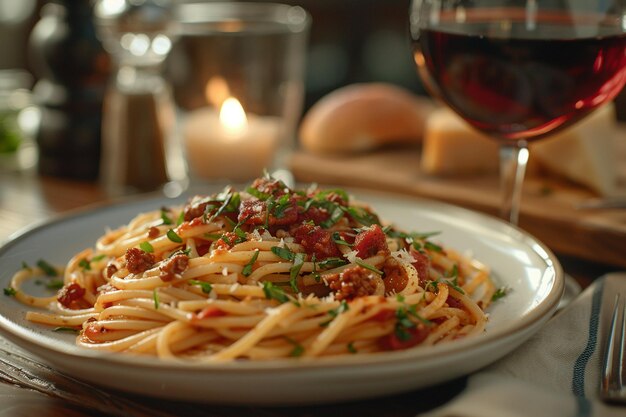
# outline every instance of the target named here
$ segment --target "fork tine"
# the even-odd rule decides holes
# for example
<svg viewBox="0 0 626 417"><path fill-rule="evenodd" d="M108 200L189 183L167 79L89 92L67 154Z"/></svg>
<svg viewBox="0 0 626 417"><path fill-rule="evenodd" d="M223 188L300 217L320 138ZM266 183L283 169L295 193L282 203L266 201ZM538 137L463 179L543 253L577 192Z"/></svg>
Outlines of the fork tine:
<svg viewBox="0 0 626 417"><path fill-rule="evenodd" d="M602 373L601 393L603 399L607 401L626 402L626 393L624 376L626 341L626 302L622 302L620 292L615 297L615 298L609 333L604 358Z"/></svg>
<svg viewBox="0 0 626 417"><path fill-rule="evenodd" d="M618 345L619 353L619 359L618 363L617 376L619 383L620 390L624 391L626 386L626 382L624 378L625 369L626 333L626 300L623 300L622 303L623 304L621 309L622 311L620 342ZM626 392L622 392L623 399L626 401Z"/></svg>

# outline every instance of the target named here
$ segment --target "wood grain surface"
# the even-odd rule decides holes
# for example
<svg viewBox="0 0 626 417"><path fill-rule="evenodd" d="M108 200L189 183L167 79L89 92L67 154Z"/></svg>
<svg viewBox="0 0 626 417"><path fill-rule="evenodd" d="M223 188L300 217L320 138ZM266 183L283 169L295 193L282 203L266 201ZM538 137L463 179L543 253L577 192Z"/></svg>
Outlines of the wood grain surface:
<svg viewBox="0 0 626 417"><path fill-rule="evenodd" d="M303 152L296 152L291 159L291 167L298 181L359 187L391 191L448 202L497 216L500 202L499 183L497 176L432 177L419 171L419 148L395 148L344 157L322 157ZM559 178L544 176L528 176L524 186L519 226L541 240L557 253L610 264L626 268L626 208L598 209L578 209L579 204L598 197L587 189ZM624 140L619 142L619 193L626 197L626 130Z"/></svg>

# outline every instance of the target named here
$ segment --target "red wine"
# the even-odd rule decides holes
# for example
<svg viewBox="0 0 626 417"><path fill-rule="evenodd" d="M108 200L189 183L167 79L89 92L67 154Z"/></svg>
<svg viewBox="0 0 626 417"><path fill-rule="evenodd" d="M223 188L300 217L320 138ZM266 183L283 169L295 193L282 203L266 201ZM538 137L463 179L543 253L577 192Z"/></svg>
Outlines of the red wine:
<svg viewBox="0 0 626 417"><path fill-rule="evenodd" d="M528 33L522 37L506 38L432 30L421 30L415 43L415 58L422 76L429 88L474 127L502 139L535 139L553 131L570 125L600 105L614 98L626 83L626 35L574 38L541 39ZM478 23L472 22L472 28L480 27ZM559 33L557 26L551 33Z"/></svg>

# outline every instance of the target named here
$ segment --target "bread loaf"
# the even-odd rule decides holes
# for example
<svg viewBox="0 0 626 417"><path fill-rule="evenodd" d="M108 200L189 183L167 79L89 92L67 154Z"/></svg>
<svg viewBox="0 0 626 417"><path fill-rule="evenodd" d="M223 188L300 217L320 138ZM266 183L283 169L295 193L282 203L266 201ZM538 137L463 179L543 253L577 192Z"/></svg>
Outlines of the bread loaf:
<svg viewBox="0 0 626 417"><path fill-rule="evenodd" d="M369 151L391 144L416 144L421 141L425 121L433 107L432 100L419 97L400 87L384 83L365 83L349 85L336 90L321 99L305 114L299 131L300 143L305 150L318 154L340 154Z"/></svg>

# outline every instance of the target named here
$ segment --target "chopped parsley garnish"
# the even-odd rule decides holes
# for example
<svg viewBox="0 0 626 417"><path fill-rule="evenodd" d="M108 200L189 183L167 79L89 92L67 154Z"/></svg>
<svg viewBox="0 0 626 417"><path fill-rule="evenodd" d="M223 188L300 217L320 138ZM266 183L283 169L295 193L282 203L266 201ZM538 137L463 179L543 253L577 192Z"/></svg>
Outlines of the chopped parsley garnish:
<svg viewBox="0 0 626 417"><path fill-rule="evenodd" d="M84 258L79 261L78 266L82 268L83 270L87 271L91 270L91 266L89 261L86 259Z"/></svg>
<svg viewBox="0 0 626 417"><path fill-rule="evenodd" d="M443 282L451 287L460 293L463 294L465 293L463 289L458 285L458 266L455 264L450 272L446 275L448 279L449 280L443 280Z"/></svg>
<svg viewBox="0 0 626 417"><path fill-rule="evenodd" d="M433 243L429 241L426 241L424 244L424 248L435 252L442 252L443 250L444 249L440 246Z"/></svg>
<svg viewBox="0 0 626 417"><path fill-rule="evenodd" d="M45 287L50 290L57 290L61 289L64 285L64 284L63 280L59 279L56 279L52 280L48 281L50 282L45 283Z"/></svg>
<svg viewBox="0 0 626 417"><path fill-rule="evenodd" d="M169 240L175 243L182 243L183 241L181 237L172 229L169 229L166 234Z"/></svg>
<svg viewBox="0 0 626 417"><path fill-rule="evenodd" d="M177 226L181 225L184 221L184 211L180 210L182 211L180 212L177 220L176 223Z"/></svg>
<svg viewBox="0 0 626 417"><path fill-rule="evenodd" d="M366 226L370 226L374 224L380 225L380 221L377 215L371 213L365 209L360 207L351 206L347 207L340 206L342 210L346 212L348 215L361 224Z"/></svg>
<svg viewBox="0 0 626 417"><path fill-rule="evenodd" d="M441 283L445 284L460 293L465 294L464 290L459 286L458 281L458 268L455 264L452 269L445 276L445 278L439 278L435 280L428 281L425 287L426 289L431 288L432 292L437 293L438 291L438 284Z"/></svg>
<svg viewBox="0 0 626 417"><path fill-rule="evenodd" d="M259 250L257 249L253 255L250 260L244 267L242 271L242 274L247 277L252 274L252 268L257 259L259 254Z"/></svg>
<svg viewBox="0 0 626 417"><path fill-rule="evenodd" d="M436 252L442 252L443 248L431 242L426 240L431 237L440 234L440 232L414 232L408 233L401 231L394 230L392 227L385 227L383 230L386 235L393 238L399 238L403 239L413 247L418 252L424 253L424 248Z"/></svg>
<svg viewBox="0 0 626 417"><path fill-rule="evenodd" d="M430 237L440 234L442 232L416 232L408 233L394 230L390 227L385 227L383 230L387 236L394 238L408 239L412 241L419 240L424 240Z"/></svg>
<svg viewBox="0 0 626 417"><path fill-rule="evenodd" d="M170 258L171 258L177 255L183 255L190 256L191 250L191 248L187 248L185 249L180 249L173 252L167 257Z"/></svg>
<svg viewBox="0 0 626 417"><path fill-rule="evenodd" d="M335 194L339 196L343 201L347 203L350 199L349 196L345 190L336 188L338 189L332 189L324 190L317 192L314 196L315 199L319 201L326 201L329 196L333 194Z"/></svg>
<svg viewBox="0 0 626 417"><path fill-rule="evenodd" d="M214 219L223 213L228 212L234 212L238 210L241 201L239 193L235 192L228 191L224 191L218 195L217 199L222 202L222 203L214 214L208 219L205 218L205 222L208 223L212 222ZM212 210L215 206L210 209ZM207 210L209 207L207 205Z"/></svg>
<svg viewBox="0 0 626 417"><path fill-rule="evenodd" d="M315 252L314 254L313 252L311 260L313 265L312 266L312 273L311 273L314 278L316 282L320 282L321 278L321 276L317 270L317 265Z"/></svg>
<svg viewBox="0 0 626 417"><path fill-rule="evenodd" d="M423 317L417 313L416 305L411 305L405 304L405 299L403 295L399 294L396 297L398 302L402 303L402 307L398 308L403 310L403 312L399 314L403 317L406 316L406 317L411 316L417 319L421 322L429 326L433 325L431 321ZM396 316L398 316L398 312L396 312Z"/></svg>
<svg viewBox="0 0 626 417"><path fill-rule="evenodd" d="M408 305L404 303L405 299L403 295L397 295L395 299L402 304L395 312L396 322L394 329L394 333L398 340L403 341L409 341L412 337L410 330L415 328L416 324L411 319L412 316L430 327L433 323L422 317L417 313L415 305Z"/></svg>
<svg viewBox="0 0 626 417"><path fill-rule="evenodd" d="M239 228L239 225L237 225L234 229L233 231L238 238L241 239L246 240L247 236L245 232Z"/></svg>
<svg viewBox="0 0 626 417"><path fill-rule="evenodd" d="M98 262L104 259L106 256L105 254L102 254L95 256L90 260L93 262Z"/></svg>
<svg viewBox="0 0 626 417"><path fill-rule="evenodd" d="M295 253L293 252L289 249L285 247L283 247L275 246L271 248L272 253L273 253L277 256L285 260L292 261L295 259Z"/></svg>
<svg viewBox="0 0 626 417"><path fill-rule="evenodd" d="M78 265L85 270L91 270L91 268L90 261L89 261L85 258L84 258L79 261Z"/></svg>
<svg viewBox="0 0 626 417"><path fill-rule="evenodd" d="M290 300L286 293L280 288L268 281L264 281L263 284L263 290L266 298L271 300L272 299L279 301L280 303L284 303L290 301Z"/></svg>
<svg viewBox="0 0 626 417"><path fill-rule="evenodd" d="M163 208L161 210L161 214L162 224L165 225L170 225L173 223L172 219L168 216L168 212L167 209Z"/></svg>
<svg viewBox="0 0 626 417"><path fill-rule="evenodd" d="M264 225L265 229L269 229L269 224L270 214L276 204L275 200L273 196L270 196L266 201L266 208Z"/></svg>
<svg viewBox="0 0 626 417"><path fill-rule="evenodd" d="M78 264L83 270L87 271L91 270L91 262L97 262L105 258L106 256L105 254L101 254L94 257L90 261L86 258L81 259Z"/></svg>
<svg viewBox="0 0 626 417"><path fill-rule="evenodd" d="M495 301L494 302L502 298L508 294L509 290L509 288L507 287L499 287L494 293L491 298L491 301Z"/></svg>
<svg viewBox="0 0 626 417"><path fill-rule="evenodd" d="M303 253L296 253L294 257L294 261L293 265L290 269L290 285L294 293L298 293L299 291L297 284L297 278L304 263L306 255Z"/></svg>
<svg viewBox="0 0 626 417"><path fill-rule="evenodd" d="M347 203L349 200L349 196L344 190L338 189L333 189L319 192L312 197L303 202L302 201L298 202L298 205L302 206L305 212L309 210L312 207L318 207L323 209L329 214L329 218L319 224L323 228L327 229L331 227L335 224L347 213L354 216L353 217L357 220L362 217L360 212L356 209L351 207L345 207L328 199L332 194L336 194L343 202Z"/></svg>
<svg viewBox="0 0 626 417"><path fill-rule="evenodd" d="M24 261L22 261L22 265L21 263L22 269L30 271L31 269L31 267Z"/></svg>
<svg viewBox="0 0 626 417"><path fill-rule="evenodd" d="M156 288L153 289L153 294L154 306L156 310L158 310L160 305L160 301L159 296Z"/></svg>
<svg viewBox="0 0 626 417"><path fill-rule="evenodd" d="M378 274L382 276L385 273L374 266L365 262L360 259L357 258L355 261L356 264L373 272Z"/></svg>
<svg viewBox="0 0 626 417"><path fill-rule="evenodd" d="M397 338L401 341L405 341L410 340L411 336L408 330L416 327L415 323L410 319L405 308L400 308L396 310L396 323L394 331Z"/></svg>
<svg viewBox="0 0 626 417"><path fill-rule="evenodd" d="M358 352L354 345L354 342L351 342L347 344L347 348L348 352L352 353L354 354Z"/></svg>
<svg viewBox="0 0 626 417"><path fill-rule="evenodd" d="M302 253L294 253L289 248L284 247L275 246L271 248L272 253L284 260L291 261L294 263L290 270L290 285L294 293L296 293L299 291L297 285L297 277L299 273L306 258L306 254Z"/></svg>
<svg viewBox="0 0 626 417"><path fill-rule="evenodd" d="M262 192L252 187L248 187L246 190L247 193L257 198L262 201L263 201L267 200L270 196L270 194Z"/></svg>
<svg viewBox="0 0 626 417"><path fill-rule="evenodd" d="M217 208L217 206L212 204L207 204L205 207L202 217L202 221L206 224L210 223L213 217L211 214L213 210Z"/></svg>
<svg viewBox="0 0 626 417"><path fill-rule="evenodd" d="M350 247L353 246L353 245L344 240L341 236L339 232L335 232L332 234L332 238L335 243L339 245L342 245Z"/></svg>
<svg viewBox="0 0 626 417"><path fill-rule="evenodd" d="M294 346L293 350L290 352L289 356L293 357L297 357L301 356L304 352L304 347L299 343L295 340L289 337L285 336L285 338L288 342Z"/></svg>
<svg viewBox="0 0 626 417"><path fill-rule="evenodd" d="M413 241L411 244L411 245L417 252L424 253L421 242L419 241Z"/></svg>
<svg viewBox="0 0 626 417"><path fill-rule="evenodd" d="M43 271L45 275L50 276L57 276L58 274L55 268L43 259L40 259L37 263L36 265Z"/></svg>
<svg viewBox="0 0 626 417"><path fill-rule="evenodd" d="M220 236L219 240L221 240L225 242L228 246L233 246L233 243L231 239L225 234L224 234Z"/></svg>
<svg viewBox="0 0 626 417"><path fill-rule="evenodd" d="M329 325L332 320L341 314L349 310L349 306L345 300L342 300L339 306L334 309L329 310L327 314L332 318L319 324L320 327L325 327Z"/></svg>
<svg viewBox="0 0 626 417"><path fill-rule="evenodd" d="M17 291L13 288L9 286L9 287L4 288L3 291L5 296L15 296L17 293Z"/></svg>
<svg viewBox="0 0 626 417"><path fill-rule="evenodd" d="M70 327L57 327L51 330L54 332L64 332L77 334L80 331L76 328Z"/></svg>
<svg viewBox="0 0 626 417"><path fill-rule="evenodd" d="M342 300L337 308L329 310L328 313L330 316L335 317L349 310L349 306L346 300Z"/></svg>
<svg viewBox="0 0 626 417"><path fill-rule="evenodd" d="M330 217L326 220L320 223L320 227L328 229L334 225L343 217L344 213L344 208L337 204L331 203L333 207L330 211Z"/></svg>
<svg viewBox="0 0 626 417"><path fill-rule="evenodd" d="M425 289L427 290L430 288L431 291L436 294L438 293L438 283L440 282L439 278L438 280L431 280L427 281L425 285Z"/></svg>
<svg viewBox="0 0 626 417"><path fill-rule="evenodd" d="M322 269L330 269L342 266L348 264L349 262L344 259L338 258L328 258L322 261L318 262L317 263L317 267L318 266Z"/></svg>
<svg viewBox="0 0 626 417"><path fill-rule="evenodd" d="M234 243L235 244L241 243L247 241L247 236L245 232L240 228L241 224L240 225L239 223L234 225L233 233L234 233L236 237Z"/></svg>
<svg viewBox="0 0 626 417"><path fill-rule="evenodd" d="M154 252L154 248L153 247L149 242L145 241L146 242L141 242L139 245L140 249L148 253L152 253Z"/></svg>
<svg viewBox="0 0 626 417"><path fill-rule="evenodd" d="M308 211L314 204L316 205L320 205L315 203L317 203L316 200L312 199L308 199L305 201L298 201L298 203L297 204L302 207L303 207L304 212Z"/></svg>
<svg viewBox="0 0 626 417"><path fill-rule="evenodd" d="M286 210L291 206L290 203L290 198L288 194L284 194L276 201L274 206L273 213L276 218L280 218L284 217L285 213Z"/></svg>
<svg viewBox="0 0 626 417"><path fill-rule="evenodd" d="M210 294L213 289L212 285L210 283L202 281L196 280L188 280L189 284L193 285L198 286L201 288L203 293Z"/></svg>

